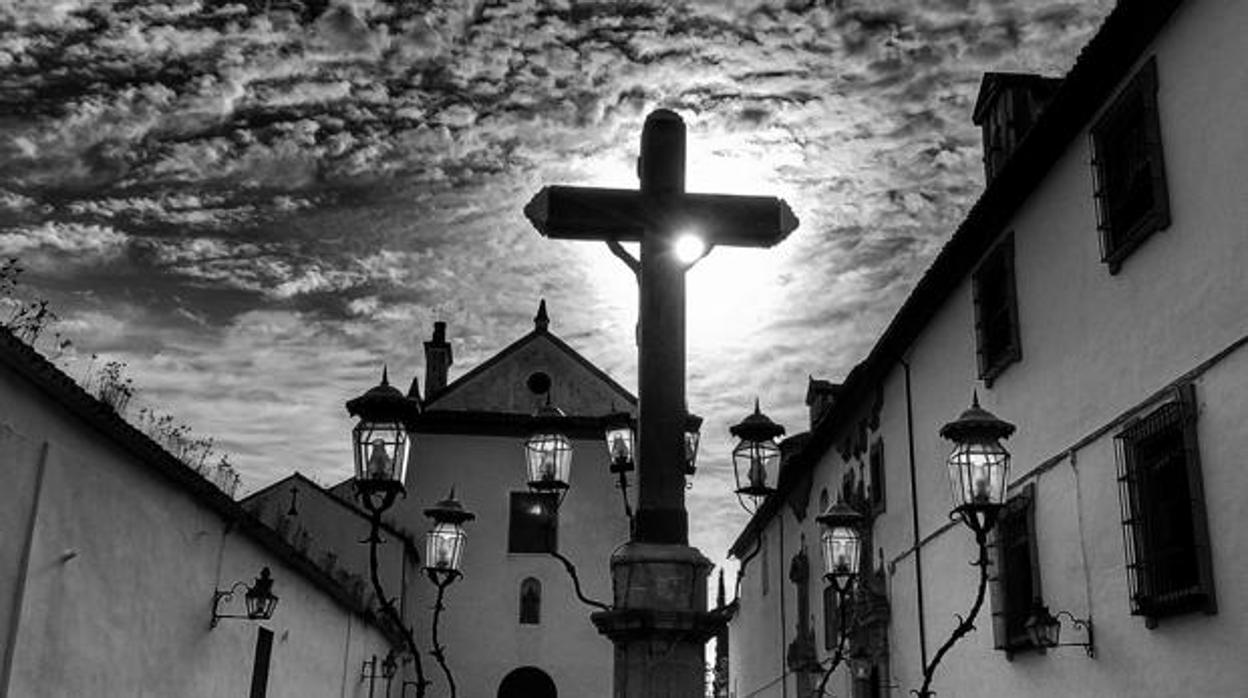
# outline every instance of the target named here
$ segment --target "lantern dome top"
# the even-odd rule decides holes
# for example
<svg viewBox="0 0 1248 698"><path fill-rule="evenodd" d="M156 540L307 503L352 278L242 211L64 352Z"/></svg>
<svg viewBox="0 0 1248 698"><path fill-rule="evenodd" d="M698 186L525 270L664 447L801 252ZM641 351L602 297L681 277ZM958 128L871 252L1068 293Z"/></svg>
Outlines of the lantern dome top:
<svg viewBox="0 0 1248 698"><path fill-rule="evenodd" d="M763 441L775 438L784 434L786 428L776 423L760 411L759 401L756 397L754 412L746 417L739 423L730 427L730 433L736 437L748 441Z"/></svg>
<svg viewBox="0 0 1248 698"><path fill-rule="evenodd" d="M864 519L863 515L838 497L837 501L824 512L816 517L816 522L827 527L846 527L857 529L861 526Z"/></svg>
<svg viewBox="0 0 1248 698"><path fill-rule="evenodd" d="M425 516L438 523L461 524L475 519L475 514L465 509L455 496L454 488L452 488L448 496L423 512Z"/></svg>
<svg viewBox="0 0 1248 698"><path fill-rule="evenodd" d="M387 368L383 366L381 382L361 395L348 401L346 407L350 415L369 420L378 420L397 419L408 423L419 414L420 408L417 401L404 395L401 391L389 384Z"/></svg>
<svg viewBox="0 0 1248 698"><path fill-rule="evenodd" d="M974 393L971 407L966 410L955 420L944 425L939 432L942 437L956 442L965 442L980 438L996 439L1007 438L1015 431L1015 426L997 417L980 406L978 400L977 393Z"/></svg>

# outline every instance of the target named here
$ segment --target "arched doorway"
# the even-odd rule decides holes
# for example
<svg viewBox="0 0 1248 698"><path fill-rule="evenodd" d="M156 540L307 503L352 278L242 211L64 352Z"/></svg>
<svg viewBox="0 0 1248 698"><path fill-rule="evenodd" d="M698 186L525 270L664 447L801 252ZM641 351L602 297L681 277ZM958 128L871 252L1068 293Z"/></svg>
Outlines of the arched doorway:
<svg viewBox="0 0 1248 698"><path fill-rule="evenodd" d="M557 698L556 686L550 676L536 667L528 666L515 669L506 675L500 684L497 698Z"/></svg>

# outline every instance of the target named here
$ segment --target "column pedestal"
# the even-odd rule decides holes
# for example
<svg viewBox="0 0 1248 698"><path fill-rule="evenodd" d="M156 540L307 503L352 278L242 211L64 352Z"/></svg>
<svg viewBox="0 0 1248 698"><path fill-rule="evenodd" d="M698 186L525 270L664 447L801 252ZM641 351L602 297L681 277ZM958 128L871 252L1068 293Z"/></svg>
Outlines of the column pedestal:
<svg viewBox="0 0 1248 698"><path fill-rule="evenodd" d="M614 698L704 698L707 677L704 644L717 634L727 621L726 615L707 611L707 580L712 565L696 548L680 545L629 542L611 558L614 610L594 613L592 619L599 631L614 642Z"/></svg>

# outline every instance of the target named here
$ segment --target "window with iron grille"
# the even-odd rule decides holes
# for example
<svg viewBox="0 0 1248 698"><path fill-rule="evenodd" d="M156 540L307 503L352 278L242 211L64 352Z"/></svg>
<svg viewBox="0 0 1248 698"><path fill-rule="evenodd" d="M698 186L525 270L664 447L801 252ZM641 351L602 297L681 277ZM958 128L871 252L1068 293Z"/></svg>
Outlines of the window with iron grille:
<svg viewBox="0 0 1248 698"><path fill-rule="evenodd" d="M508 545L508 553L544 553L557 550L557 495L552 493L538 492L512 492L510 500L510 519Z"/></svg>
<svg viewBox="0 0 1248 698"><path fill-rule="evenodd" d="M973 274L972 281L979 370L980 377L989 388L993 381L1008 365L1021 359L1021 354L1015 280L1013 235L1011 233L988 253Z"/></svg>
<svg viewBox="0 0 1248 698"><path fill-rule="evenodd" d="M1157 72L1155 59L1150 59L1133 78L1091 130L1095 195L1103 261L1108 263L1110 273L1117 273L1124 259L1152 233L1168 227L1170 218L1157 106Z"/></svg>
<svg viewBox="0 0 1248 698"><path fill-rule="evenodd" d="M995 647L1010 653L1035 647L1026 632L1025 624L1032 611L1034 601L1042 598L1041 593L1034 510L1035 491L1034 483L1028 483L1018 494L1010 498L1001 512L996 527L996 561L992 595Z"/></svg>
<svg viewBox="0 0 1248 698"><path fill-rule="evenodd" d="M1148 627L1154 627L1160 617L1196 611L1216 613L1208 532L1196 434L1196 407L1193 384L1176 387L1174 399L1124 427L1116 438L1118 449L1118 476L1132 614L1144 616Z"/></svg>

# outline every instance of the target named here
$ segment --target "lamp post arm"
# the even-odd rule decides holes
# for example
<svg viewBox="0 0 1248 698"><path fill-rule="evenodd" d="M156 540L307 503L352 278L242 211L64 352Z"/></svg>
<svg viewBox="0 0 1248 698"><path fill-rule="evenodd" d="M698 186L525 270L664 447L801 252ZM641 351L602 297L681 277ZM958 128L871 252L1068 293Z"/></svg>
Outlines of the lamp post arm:
<svg viewBox="0 0 1248 698"><path fill-rule="evenodd" d="M947 652L964 636L975 629L974 622L984 602L988 579L988 569L989 563L987 542L988 528L981 526L971 526L979 549L979 558L973 563L980 569L978 589L975 600L967 617L955 616L959 622L948 640L940 647L924 670L924 679L921 689L910 691L919 698L931 698L935 694L929 689L936 669Z"/></svg>
<svg viewBox="0 0 1248 698"><path fill-rule="evenodd" d="M814 695L818 698L829 695L826 691L826 687L832 675L845 658L846 634L847 624L846 620L849 610L845 602L849 595L848 591L844 592L837 590L838 622L838 634L836 647L830 663L824 672L818 687Z"/></svg>
<svg viewBox="0 0 1248 698"><path fill-rule="evenodd" d="M451 574L441 578L434 578L434 582L437 588L437 594L434 607L434 613L432 623L432 648L430 652L437 662L446 678L449 689L450 698L457 698L457 688L452 674L445 660L445 649L439 639L439 622L441 614L445 607L443 601L446 588L459 576Z"/></svg>
<svg viewBox="0 0 1248 698"><path fill-rule="evenodd" d="M624 510L629 522L629 531L631 536L633 527L634 515L628 497L627 489L628 487L626 471L621 471L618 475L618 484L621 494Z"/></svg>
<svg viewBox="0 0 1248 698"><path fill-rule="evenodd" d="M601 602L591 599L585 596L582 590L578 574L572 561L557 551L552 548L547 553L562 563L572 581L574 592L578 599L584 604L598 609L604 611L608 611L612 610L610 606Z"/></svg>
<svg viewBox="0 0 1248 698"><path fill-rule="evenodd" d="M388 618L401 632L413 657L417 681L415 682L417 698L424 698L427 681L424 674L421 653L411 629L407 626L382 587L379 575L378 548L381 541L380 536L383 508L372 506L372 500L365 497L370 514L370 535L367 541L370 549L370 576L373 589L383 612Z"/></svg>
<svg viewBox="0 0 1248 698"><path fill-rule="evenodd" d="M830 663L824 671L817 689L814 694L816 697L821 698L830 694L826 692L826 687L832 675L843 661L845 656L844 651L845 644L843 634L839 639ZM843 621L842 624L842 634L843 632Z"/></svg>

